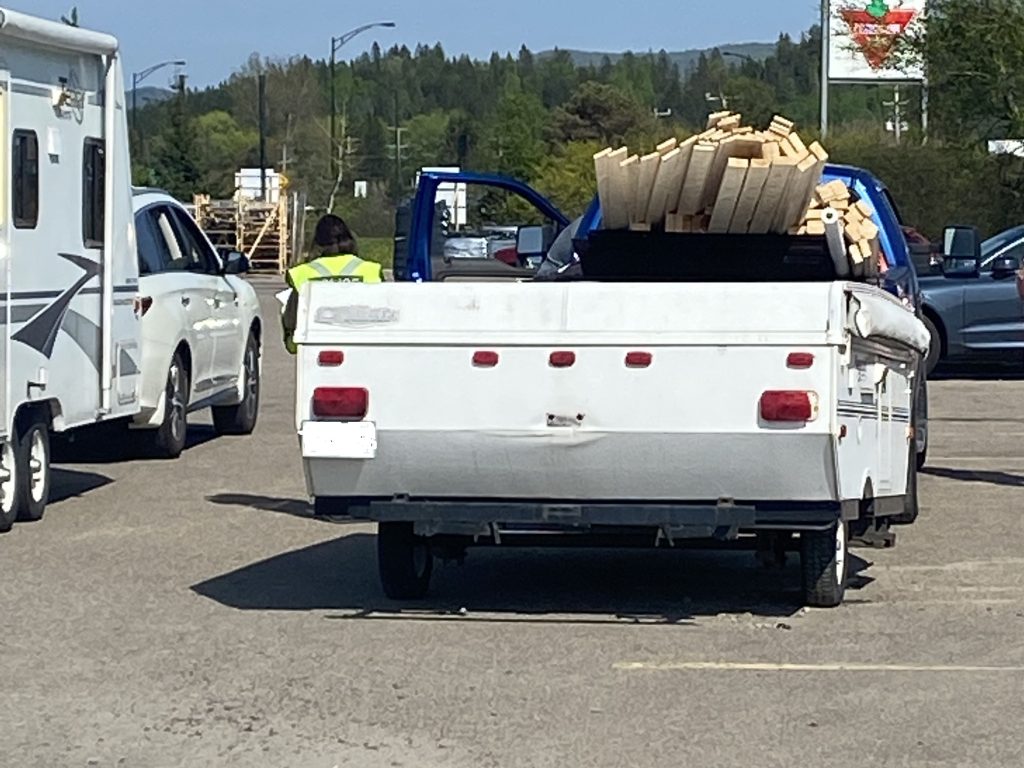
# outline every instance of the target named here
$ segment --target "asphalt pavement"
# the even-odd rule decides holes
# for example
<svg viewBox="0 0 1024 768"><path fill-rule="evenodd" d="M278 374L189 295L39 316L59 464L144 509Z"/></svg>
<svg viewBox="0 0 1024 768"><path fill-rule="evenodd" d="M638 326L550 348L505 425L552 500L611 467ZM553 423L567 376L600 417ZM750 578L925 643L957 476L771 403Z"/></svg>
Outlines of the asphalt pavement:
<svg viewBox="0 0 1024 768"><path fill-rule="evenodd" d="M373 526L313 519L306 501L292 419L293 363L279 345L270 284L263 289L269 326L260 424L253 438L215 438L205 415L193 421L189 451L175 462L125 460L116 446L86 451L56 470L53 500L44 520L0 538L0 766L216 766L361 767L620 766L1024 766L1024 538L1020 521L1024 503L1024 381L950 379L933 384L930 468L921 481L922 516L918 525L900 530L896 549L857 551L857 575L845 606L832 611L800 609L796 559L783 570L762 570L748 552L486 551L435 574L433 597L418 605L385 600L377 582Z"/></svg>

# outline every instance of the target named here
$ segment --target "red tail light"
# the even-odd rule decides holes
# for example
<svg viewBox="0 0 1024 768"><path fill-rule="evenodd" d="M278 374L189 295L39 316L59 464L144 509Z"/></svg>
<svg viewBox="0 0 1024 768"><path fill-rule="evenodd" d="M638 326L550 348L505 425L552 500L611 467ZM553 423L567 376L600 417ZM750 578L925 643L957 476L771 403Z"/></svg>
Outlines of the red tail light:
<svg viewBox="0 0 1024 768"><path fill-rule="evenodd" d="M625 363L628 368L647 368L651 366L653 361L653 354L646 352L631 352L626 355Z"/></svg>
<svg viewBox="0 0 1024 768"><path fill-rule="evenodd" d="M802 391L768 391L763 393L760 402L760 413L762 421L771 422L804 423L812 421L817 417L817 398L814 393Z"/></svg>
<svg viewBox="0 0 1024 768"><path fill-rule="evenodd" d="M313 413L317 418L339 419L349 421L362 421L368 413L369 393L366 388L340 387L321 387L314 390L312 407Z"/></svg>
<svg viewBox="0 0 1024 768"><path fill-rule="evenodd" d="M498 352L488 351L476 351L473 357L473 366L483 368L492 368L498 365L500 358Z"/></svg>
<svg viewBox="0 0 1024 768"><path fill-rule="evenodd" d="M569 351L557 351L550 354L549 361L550 366L556 368L568 368L573 366L576 362L576 353Z"/></svg>
<svg viewBox="0 0 1024 768"><path fill-rule="evenodd" d="M812 368L815 360L814 355L810 353L791 353L787 359L787 367L795 369L807 369Z"/></svg>
<svg viewBox="0 0 1024 768"><path fill-rule="evenodd" d="M318 358L319 367L338 367L344 364L345 358L344 352L340 351L326 350L320 352Z"/></svg>

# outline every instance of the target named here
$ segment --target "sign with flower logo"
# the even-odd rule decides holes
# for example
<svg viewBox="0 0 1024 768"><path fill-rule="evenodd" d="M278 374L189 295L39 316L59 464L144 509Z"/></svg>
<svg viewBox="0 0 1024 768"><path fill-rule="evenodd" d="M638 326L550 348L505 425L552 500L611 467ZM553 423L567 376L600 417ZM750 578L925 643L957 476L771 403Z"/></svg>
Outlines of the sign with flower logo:
<svg viewBox="0 0 1024 768"><path fill-rule="evenodd" d="M899 43L909 35L917 33L924 22L926 0L830 0L829 76L832 81L858 82L897 81L920 81L924 79L923 72L917 64L908 64L893 55Z"/></svg>

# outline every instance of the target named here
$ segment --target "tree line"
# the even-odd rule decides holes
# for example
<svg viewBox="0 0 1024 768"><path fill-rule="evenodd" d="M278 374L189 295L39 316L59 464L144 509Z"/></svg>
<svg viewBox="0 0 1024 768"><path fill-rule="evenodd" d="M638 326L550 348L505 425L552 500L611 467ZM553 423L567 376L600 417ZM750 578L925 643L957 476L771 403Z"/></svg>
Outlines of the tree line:
<svg viewBox="0 0 1024 768"><path fill-rule="evenodd" d="M376 45L360 58L335 65L335 142L331 140L332 91L329 62L303 57L272 61L255 55L223 83L145 106L137 113L132 152L136 183L159 185L187 201L196 192L229 198L239 166L258 167L258 74L266 75L266 157L315 208L325 209L333 202L363 235L387 236L392 231L394 203L409 195L417 168L441 164L502 173L528 180L570 214L578 214L594 194L592 154L613 143L647 149L670 135L685 136L702 127L708 113L725 107L743 113L746 120L765 125L775 113L790 117L808 139L818 136L821 29L814 26L797 39L783 34L765 59L742 58L711 49L683 71L666 52L633 54L579 66L568 50L538 55L523 47L516 56L495 54L485 61L447 54L440 45L383 49ZM892 189L909 223L935 238L948 221L977 223L987 233L1024 219L1024 179L1019 158L988 155L987 138L1024 138L1024 42L1024 5L1017 0L932 0L927 39L912 41L898 55L925 57L929 74L927 135L922 131L922 91L902 85L903 117L911 124L898 147L885 122L893 119L893 86L840 86L831 93L829 148L834 160L862 165L878 173ZM367 200L352 197L354 180L367 180L370 191Z"/></svg>

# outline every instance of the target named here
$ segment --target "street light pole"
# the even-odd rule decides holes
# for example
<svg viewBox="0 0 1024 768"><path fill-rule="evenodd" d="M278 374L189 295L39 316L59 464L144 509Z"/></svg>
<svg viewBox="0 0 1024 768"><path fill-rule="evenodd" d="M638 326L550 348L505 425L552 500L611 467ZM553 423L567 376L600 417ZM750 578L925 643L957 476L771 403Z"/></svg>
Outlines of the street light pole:
<svg viewBox="0 0 1024 768"><path fill-rule="evenodd" d="M332 178L337 178L337 158L336 119L337 108L336 99L336 83L335 79L336 59L338 50L355 37L364 32L374 28L394 28L397 24L390 22L377 22L366 24L351 30L338 37L332 37L331 42L330 71L331 93L330 135L331 145L330 150Z"/></svg>
<svg viewBox="0 0 1024 768"><path fill-rule="evenodd" d="M132 74L132 90L131 113L130 127L133 135L136 131L137 88L137 86L151 75L163 68L170 66L182 67L186 65L186 60L170 60L156 64L145 69L140 72L136 72Z"/></svg>

